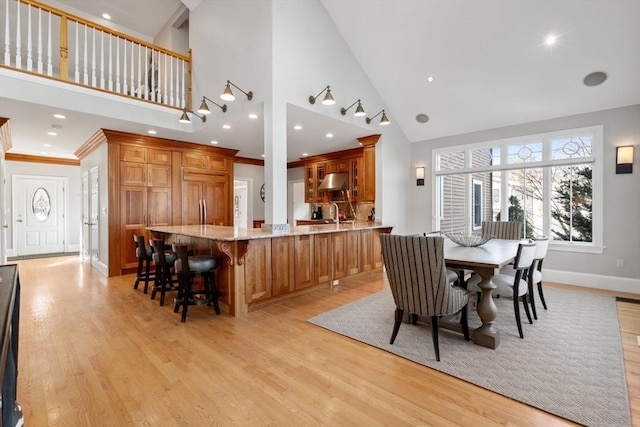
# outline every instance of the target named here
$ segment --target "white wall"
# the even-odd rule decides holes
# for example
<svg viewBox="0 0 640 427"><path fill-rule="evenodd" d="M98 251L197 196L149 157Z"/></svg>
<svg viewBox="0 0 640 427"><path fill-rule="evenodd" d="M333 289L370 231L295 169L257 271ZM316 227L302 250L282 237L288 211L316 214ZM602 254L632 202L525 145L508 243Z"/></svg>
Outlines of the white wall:
<svg viewBox="0 0 640 427"><path fill-rule="evenodd" d="M13 174L58 177L64 177L68 178L69 187L67 189L68 205L68 209L66 217L67 233L67 248L68 252L76 252L80 251L81 239L81 175L79 166L73 166L49 164L44 164L28 162L6 161L4 174L7 183L11 183ZM11 184L5 186L6 193L7 213L7 222L10 226L7 233L7 256L11 256L15 253L12 232L12 221L13 215L12 196L13 198Z"/></svg>
<svg viewBox="0 0 640 427"><path fill-rule="evenodd" d="M615 282L617 289L640 293L640 105L553 119L435 139L411 144L411 169L420 164L426 166L426 186L416 187L414 182L408 186L408 209L410 221L409 232L419 232L431 229L432 196L430 183L432 170L431 159L433 149L437 148L554 131L598 125L604 125L603 155L604 175L604 254L596 254L550 251L544 263L545 270L574 273L570 275L557 274L558 280L607 289ZM636 147L633 174L615 175L615 146L632 145ZM619 257L625 260L623 268L616 268L616 261Z"/></svg>
<svg viewBox="0 0 640 427"><path fill-rule="evenodd" d="M264 220L265 216L264 209L265 204L260 197L260 188L264 182L264 167L255 165L241 164L236 163L234 166L234 179L239 180L247 180L251 183L248 189L251 200L252 214L248 219L249 222L248 227L252 226L251 221L256 220Z"/></svg>

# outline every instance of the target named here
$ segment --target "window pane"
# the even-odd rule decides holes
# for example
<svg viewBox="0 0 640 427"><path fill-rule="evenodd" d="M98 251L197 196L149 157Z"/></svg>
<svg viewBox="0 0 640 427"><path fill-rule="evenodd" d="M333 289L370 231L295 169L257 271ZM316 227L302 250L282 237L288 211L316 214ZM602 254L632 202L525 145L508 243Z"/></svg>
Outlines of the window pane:
<svg viewBox="0 0 640 427"><path fill-rule="evenodd" d="M592 165L583 165L565 166L552 168L551 221L551 238L556 240L576 242L592 242Z"/></svg>
<svg viewBox="0 0 640 427"><path fill-rule="evenodd" d="M456 232L465 232L465 226L464 210L465 204L465 182L464 175L450 175L439 177L442 187L441 196L442 194L440 230L445 233Z"/></svg>
<svg viewBox="0 0 640 427"><path fill-rule="evenodd" d="M459 152L457 153L441 154L439 157L440 162L439 163L439 170L451 170L464 168L464 152Z"/></svg>
<svg viewBox="0 0 640 427"><path fill-rule="evenodd" d="M536 143L531 143L511 145L507 147L507 164L514 164L536 162L542 161L543 157L543 142L538 142Z"/></svg>
<svg viewBox="0 0 640 427"><path fill-rule="evenodd" d="M494 165L499 164L499 148L484 148L480 149L471 150L471 167L478 167Z"/></svg>
<svg viewBox="0 0 640 427"><path fill-rule="evenodd" d="M552 160L588 157L593 156L592 137L590 136L582 136L578 137L551 139L551 156Z"/></svg>

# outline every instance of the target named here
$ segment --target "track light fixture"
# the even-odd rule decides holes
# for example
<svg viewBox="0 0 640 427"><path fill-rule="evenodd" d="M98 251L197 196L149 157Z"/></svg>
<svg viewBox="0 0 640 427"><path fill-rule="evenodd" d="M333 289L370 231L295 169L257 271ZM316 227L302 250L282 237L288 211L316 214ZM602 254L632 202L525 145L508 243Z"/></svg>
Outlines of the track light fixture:
<svg viewBox="0 0 640 427"><path fill-rule="evenodd" d="M182 114L179 120L180 123L191 123L191 121L187 113L189 112L185 109ZM190 113L197 117L201 119L203 123L206 122L206 116L204 115L200 116L192 111L190 111Z"/></svg>
<svg viewBox="0 0 640 427"><path fill-rule="evenodd" d="M203 96L202 101L199 108L198 108L197 112L204 115L208 115L212 113L211 112L206 102L207 100L215 105L221 109L224 114L227 110L227 108L226 104L220 105L218 104L214 101L205 96Z"/></svg>
<svg viewBox="0 0 640 427"><path fill-rule="evenodd" d="M322 90L319 94L314 97L315 96L309 96L308 100L310 104L315 104L316 99L323 93L326 91L325 97L323 98L322 103L324 105L331 105L335 104L335 101L331 93L330 86L328 85L327 87Z"/></svg>
<svg viewBox="0 0 640 427"><path fill-rule="evenodd" d="M367 114L362 106L361 101L359 98L358 100L346 108L342 108L340 109L340 113L344 116L348 110L357 104L357 107L353 115L357 117L365 116Z"/></svg>
<svg viewBox="0 0 640 427"><path fill-rule="evenodd" d="M373 119L379 115L382 114L382 116L379 123L381 125L387 125L391 122L390 121L386 115L384 108L383 110L371 117L367 117L366 120L366 124L370 124Z"/></svg>
<svg viewBox="0 0 640 427"><path fill-rule="evenodd" d="M224 100L227 101L233 101L235 100L235 96L234 96L230 86L234 87L240 91L246 96L249 101L251 101L253 97L253 93L252 91L246 92L234 84L229 80L227 80L227 83L220 97Z"/></svg>

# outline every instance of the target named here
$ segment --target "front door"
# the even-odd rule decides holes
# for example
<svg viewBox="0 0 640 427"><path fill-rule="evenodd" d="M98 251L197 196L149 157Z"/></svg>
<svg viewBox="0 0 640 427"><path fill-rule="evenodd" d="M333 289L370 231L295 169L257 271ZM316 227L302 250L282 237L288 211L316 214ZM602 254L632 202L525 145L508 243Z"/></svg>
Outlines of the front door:
<svg viewBox="0 0 640 427"><path fill-rule="evenodd" d="M12 182L13 186L14 226L14 244L17 256L65 252L65 196L66 178L29 176L25 175L14 175Z"/></svg>

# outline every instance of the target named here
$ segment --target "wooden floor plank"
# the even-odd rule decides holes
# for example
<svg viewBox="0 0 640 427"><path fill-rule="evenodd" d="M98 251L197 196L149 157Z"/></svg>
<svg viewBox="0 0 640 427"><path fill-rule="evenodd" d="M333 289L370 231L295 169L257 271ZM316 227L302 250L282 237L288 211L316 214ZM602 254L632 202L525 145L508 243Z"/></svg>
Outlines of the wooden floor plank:
<svg viewBox="0 0 640 427"><path fill-rule="evenodd" d="M373 347L327 331L306 322L308 318L372 294L388 287L380 272L340 281L340 285L272 305L240 317L216 316L209 306L190 307L188 321L183 325L169 303L163 307L139 290L133 290L133 275L105 279L74 256L19 261L22 290L18 399L24 410L26 426L134 426L275 425L281 426L324 425L410 426L421 425L519 425L569 426L573 423ZM633 420L640 423L640 355L635 337L640 331L640 304L617 303Z"/></svg>

